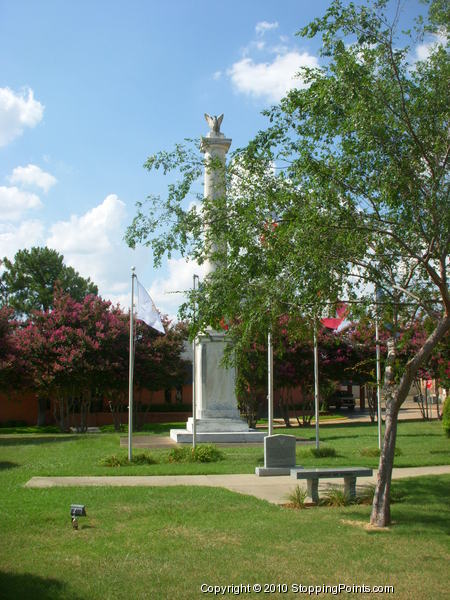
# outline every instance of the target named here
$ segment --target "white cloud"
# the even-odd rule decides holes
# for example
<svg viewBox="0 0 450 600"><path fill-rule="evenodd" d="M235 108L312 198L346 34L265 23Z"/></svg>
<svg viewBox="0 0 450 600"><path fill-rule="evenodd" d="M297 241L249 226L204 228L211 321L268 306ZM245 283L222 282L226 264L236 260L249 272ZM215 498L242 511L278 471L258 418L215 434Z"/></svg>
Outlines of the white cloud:
<svg viewBox="0 0 450 600"><path fill-rule="evenodd" d="M214 72L212 77L213 77L214 80L219 80L222 76L222 71L218 70L219 71Z"/></svg>
<svg viewBox="0 0 450 600"><path fill-rule="evenodd" d="M164 313L169 315L170 318L175 319L180 304L185 300L185 296L184 292L192 288L193 282L193 275L196 274L202 279L205 275L206 265L199 266L196 262L192 261L187 262L183 257L178 259L168 259L167 263L168 275L163 279L156 279L152 284L149 290L149 293L159 310Z"/></svg>
<svg viewBox="0 0 450 600"><path fill-rule="evenodd" d="M255 27L255 31L257 35L262 36L266 33L266 31L272 30L278 28L279 25L278 22L272 22L262 21L257 23Z"/></svg>
<svg viewBox="0 0 450 600"><path fill-rule="evenodd" d="M68 221L60 221L51 226L51 236L48 240L48 244L58 249L65 255L71 255L84 256L96 253L104 253L111 249L112 243L110 236L111 232L117 231L125 216L125 205L116 195L112 194L107 196L102 203L80 216L72 214Z"/></svg>
<svg viewBox="0 0 450 600"><path fill-rule="evenodd" d="M114 195L108 195L101 204L81 215L72 215L68 221L60 221L50 227L51 236L48 240L48 244L56 246L63 252L84 255L96 252L103 252L111 247L108 234L115 228L124 210L124 203Z"/></svg>
<svg viewBox="0 0 450 600"><path fill-rule="evenodd" d="M4 221L18 221L26 211L39 208L42 206L40 199L36 194L24 191L14 186L12 187L0 186L0 213Z"/></svg>
<svg viewBox="0 0 450 600"><path fill-rule="evenodd" d="M46 193L57 181L54 176L44 171L36 165L29 164L25 167L21 167L21 166L14 168L12 175L9 177L10 183L17 184L27 187L37 187L41 189Z"/></svg>
<svg viewBox="0 0 450 600"><path fill-rule="evenodd" d="M269 50L272 54L284 55L288 53L289 49L290 48L286 45L282 44L278 44L270 47Z"/></svg>
<svg viewBox="0 0 450 600"><path fill-rule="evenodd" d="M144 248L134 251L128 248L123 240L124 232L127 224L126 204L114 194L110 194L98 205L81 215L72 214L69 220L54 223L50 228L50 233L45 244L64 255L65 263L73 267L84 277L90 277L99 288L99 294L115 302L120 302L123 307L130 306L129 292L131 288L130 269L132 265L136 265L138 272L143 269L148 259L148 250Z"/></svg>
<svg viewBox="0 0 450 600"><path fill-rule="evenodd" d="M18 250L41 245L44 238L44 227L42 222L37 220L23 221L19 226L8 224L0 224L0 244L1 254L0 259L6 256L11 260Z"/></svg>
<svg viewBox="0 0 450 600"><path fill-rule="evenodd" d="M17 94L7 87L0 89L0 147L4 146L23 133L24 127L34 127L40 122L43 116L44 106L38 101L34 99L34 95L31 89Z"/></svg>
<svg viewBox="0 0 450 600"><path fill-rule="evenodd" d="M422 61L427 60L433 50L439 45L446 46L447 42L447 37L444 31L435 35L429 40L421 44L416 47L416 60Z"/></svg>
<svg viewBox="0 0 450 600"><path fill-rule="evenodd" d="M291 89L305 86L300 78L296 77L301 67L318 67L318 61L316 57L306 52L301 53L295 50L282 54L278 54L272 62L266 62L256 63L252 58L244 58L233 64L227 73L231 80L234 87L237 91L256 98L262 98L274 102L278 101Z"/></svg>

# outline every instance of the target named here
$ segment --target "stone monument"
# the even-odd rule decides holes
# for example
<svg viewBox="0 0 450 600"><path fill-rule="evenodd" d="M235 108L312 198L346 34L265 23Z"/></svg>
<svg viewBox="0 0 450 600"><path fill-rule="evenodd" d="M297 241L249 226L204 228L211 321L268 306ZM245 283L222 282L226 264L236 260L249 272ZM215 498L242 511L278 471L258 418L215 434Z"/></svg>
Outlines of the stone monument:
<svg viewBox="0 0 450 600"><path fill-rule="evenodd" d="M246 422L240 417L235 394L235 368L225 368L220 364L227 344L230 343L225 332L219 332L209 329L196 337L195 344L195 371L196 415L196 439L200 442L249 442L262 441L267 433L250 430ZM227 138L220 131L223 114L218 117L205 114L205 118L210 128L208 133L201 141L201 151L205 154L204 197L210 200L223 197L225 189L224 171L227 153L231 144L231 139ZM170 437L177 442L184 443L192 442L193 419L189 418L185 430L171 430ZM206 273L210 273L220 267L209 260L207 264ZM214 251L214 241L210 251ZM218 167L219 163L223 168Z"/></svg>
<svg viewBox="0 0 450 600"><path fill-rule="evenodd" d="M290 475L291 469L296 467L296 438L292 435L280 435L265 436L264 440L264 467L256 467L255 474L259 476L285 476ZM297 468L301 468L299 465Z"/></svg>

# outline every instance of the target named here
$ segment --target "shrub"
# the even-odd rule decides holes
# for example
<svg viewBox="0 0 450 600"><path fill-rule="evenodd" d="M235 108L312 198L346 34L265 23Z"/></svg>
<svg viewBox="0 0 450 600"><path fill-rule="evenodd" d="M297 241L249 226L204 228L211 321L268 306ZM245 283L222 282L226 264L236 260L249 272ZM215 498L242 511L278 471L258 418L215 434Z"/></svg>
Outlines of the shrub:
<svg viewBox="0 0 450 600"><path fill-rule="evenodd" d="M344 491L336 487L332 487L327 490L324 497L321 501L321 504L328 506L339 507L346 506L352 503L352 501L348 495Z"/></svg>
<svg viewBox="0 0 450 600"><path fill-rule="evenodd" d="M133 455L130 463L127 455L112 455L104 458L100 460L100 466L115 467L134 465L147 465L156 464L157 460L149 454L145 453L142 453Z"/></svg>
<svg viewBox="0 0 450 600"><path fill-rule="evenodd" d="M116 432L115 426L113 424L109 424L107 425L103 425L99 427L99 428L102 433L107 433ZM123 433L128 432L128 426L124 424L120 424L119 428L119 432Z"/></svg>
<svg viewBox="0 0 450 600"><path fill-rule="evenodd" d="M111 455L100 460L99 462L100 466L115 467L119 467L125 465L124 458L127 462L128 461L127 457L114 455Z"/></svg>
<svg viewBox="0 0 450 600"><path fill-rule="evenodd" d="M154 457L147 453L142 453L132 456L132 463L135 464L139 465L143 465L147 464L148 465L155 464L158 462Z"/></svg>
<svg viewBox="0 0 450 600"><path fill-rule="evenodd" d="M215 446L211 444L206 444L208 445L198 446L195 450L194 457L196 462L217 462L223 458L223 453Z"/></svg>
<svg viewBox="0 0 450 600"><path fill-rule="evenodd" d="M192 462L199 462L203 463L210 462L217 462L223 458L223 454L217 447L212 444L198 445L195 450L191 447L179 447L172 449L169 453L168 458L169 462L181 463Z"/></svg>
<svg viewBox="0 0 450 600"><path fill-rule="evenodd" d="M302 489L298 484L294 489L288 496L289 504L294 508L298 509L302 509L306 508L307 490Z"/></svg>
<svg viewBox="0 0 450 600"><path fill-rule="evenodd" d="M444 403L442 413L442 423L444 431L447 437L450 437L450 396L447 396L447 397Z"/></svg>
<svg viewBox="0 0 450 600"><path fill-rule="evenodd" d="M312 454L315 458L330 457L335 457L337 454L335 449L336 448L323 446L324 447L314 448L310 448L310 454Z"/></svg>

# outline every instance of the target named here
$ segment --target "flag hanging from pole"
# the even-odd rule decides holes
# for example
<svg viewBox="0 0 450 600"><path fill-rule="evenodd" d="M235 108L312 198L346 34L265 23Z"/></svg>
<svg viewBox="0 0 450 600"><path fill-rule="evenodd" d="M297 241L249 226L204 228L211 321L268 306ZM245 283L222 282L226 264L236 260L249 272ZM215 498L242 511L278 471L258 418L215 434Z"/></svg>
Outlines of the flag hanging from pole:
<svg viewBox="0 0 450 600"><path fill-rule="evenodd" d="M324 318L320 319L321 324L325 326L326 328L334 330L335 333L339 333L343 331L352 325L352 322L348 321L346 317L348 313L348 306L342 303L338 306L336 311L337 317L329 318Z"/></svg>
<svg viewBox="0 0 450 600"><path fill-rule="evenodd" d="M136 277L137 289L136 317L144 322L149 326L161 333L165 335L165 330L158 311L153 301L148 293Z"/></svg>

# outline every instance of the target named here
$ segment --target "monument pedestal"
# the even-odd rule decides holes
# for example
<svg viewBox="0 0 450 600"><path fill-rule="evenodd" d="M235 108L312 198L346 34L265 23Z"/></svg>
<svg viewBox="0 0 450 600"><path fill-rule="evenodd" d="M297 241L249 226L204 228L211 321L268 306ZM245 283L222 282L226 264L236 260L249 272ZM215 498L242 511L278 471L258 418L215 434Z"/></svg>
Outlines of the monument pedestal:
<svg viewBox="0 0 450 600"><path fill-rule="evenodd" d="M267 433L248 429L248 425L240 416L235 395L235 368L224 368L221 364L226 346L229 342L226 337L226 333L210 330L196 337L195 346L195 374L196 414L196 439L200 442L242 443L263 441ZM193 417L187 420L186 430L174 429L170 430L170 437L178 443L192 443Z"/></svg>

